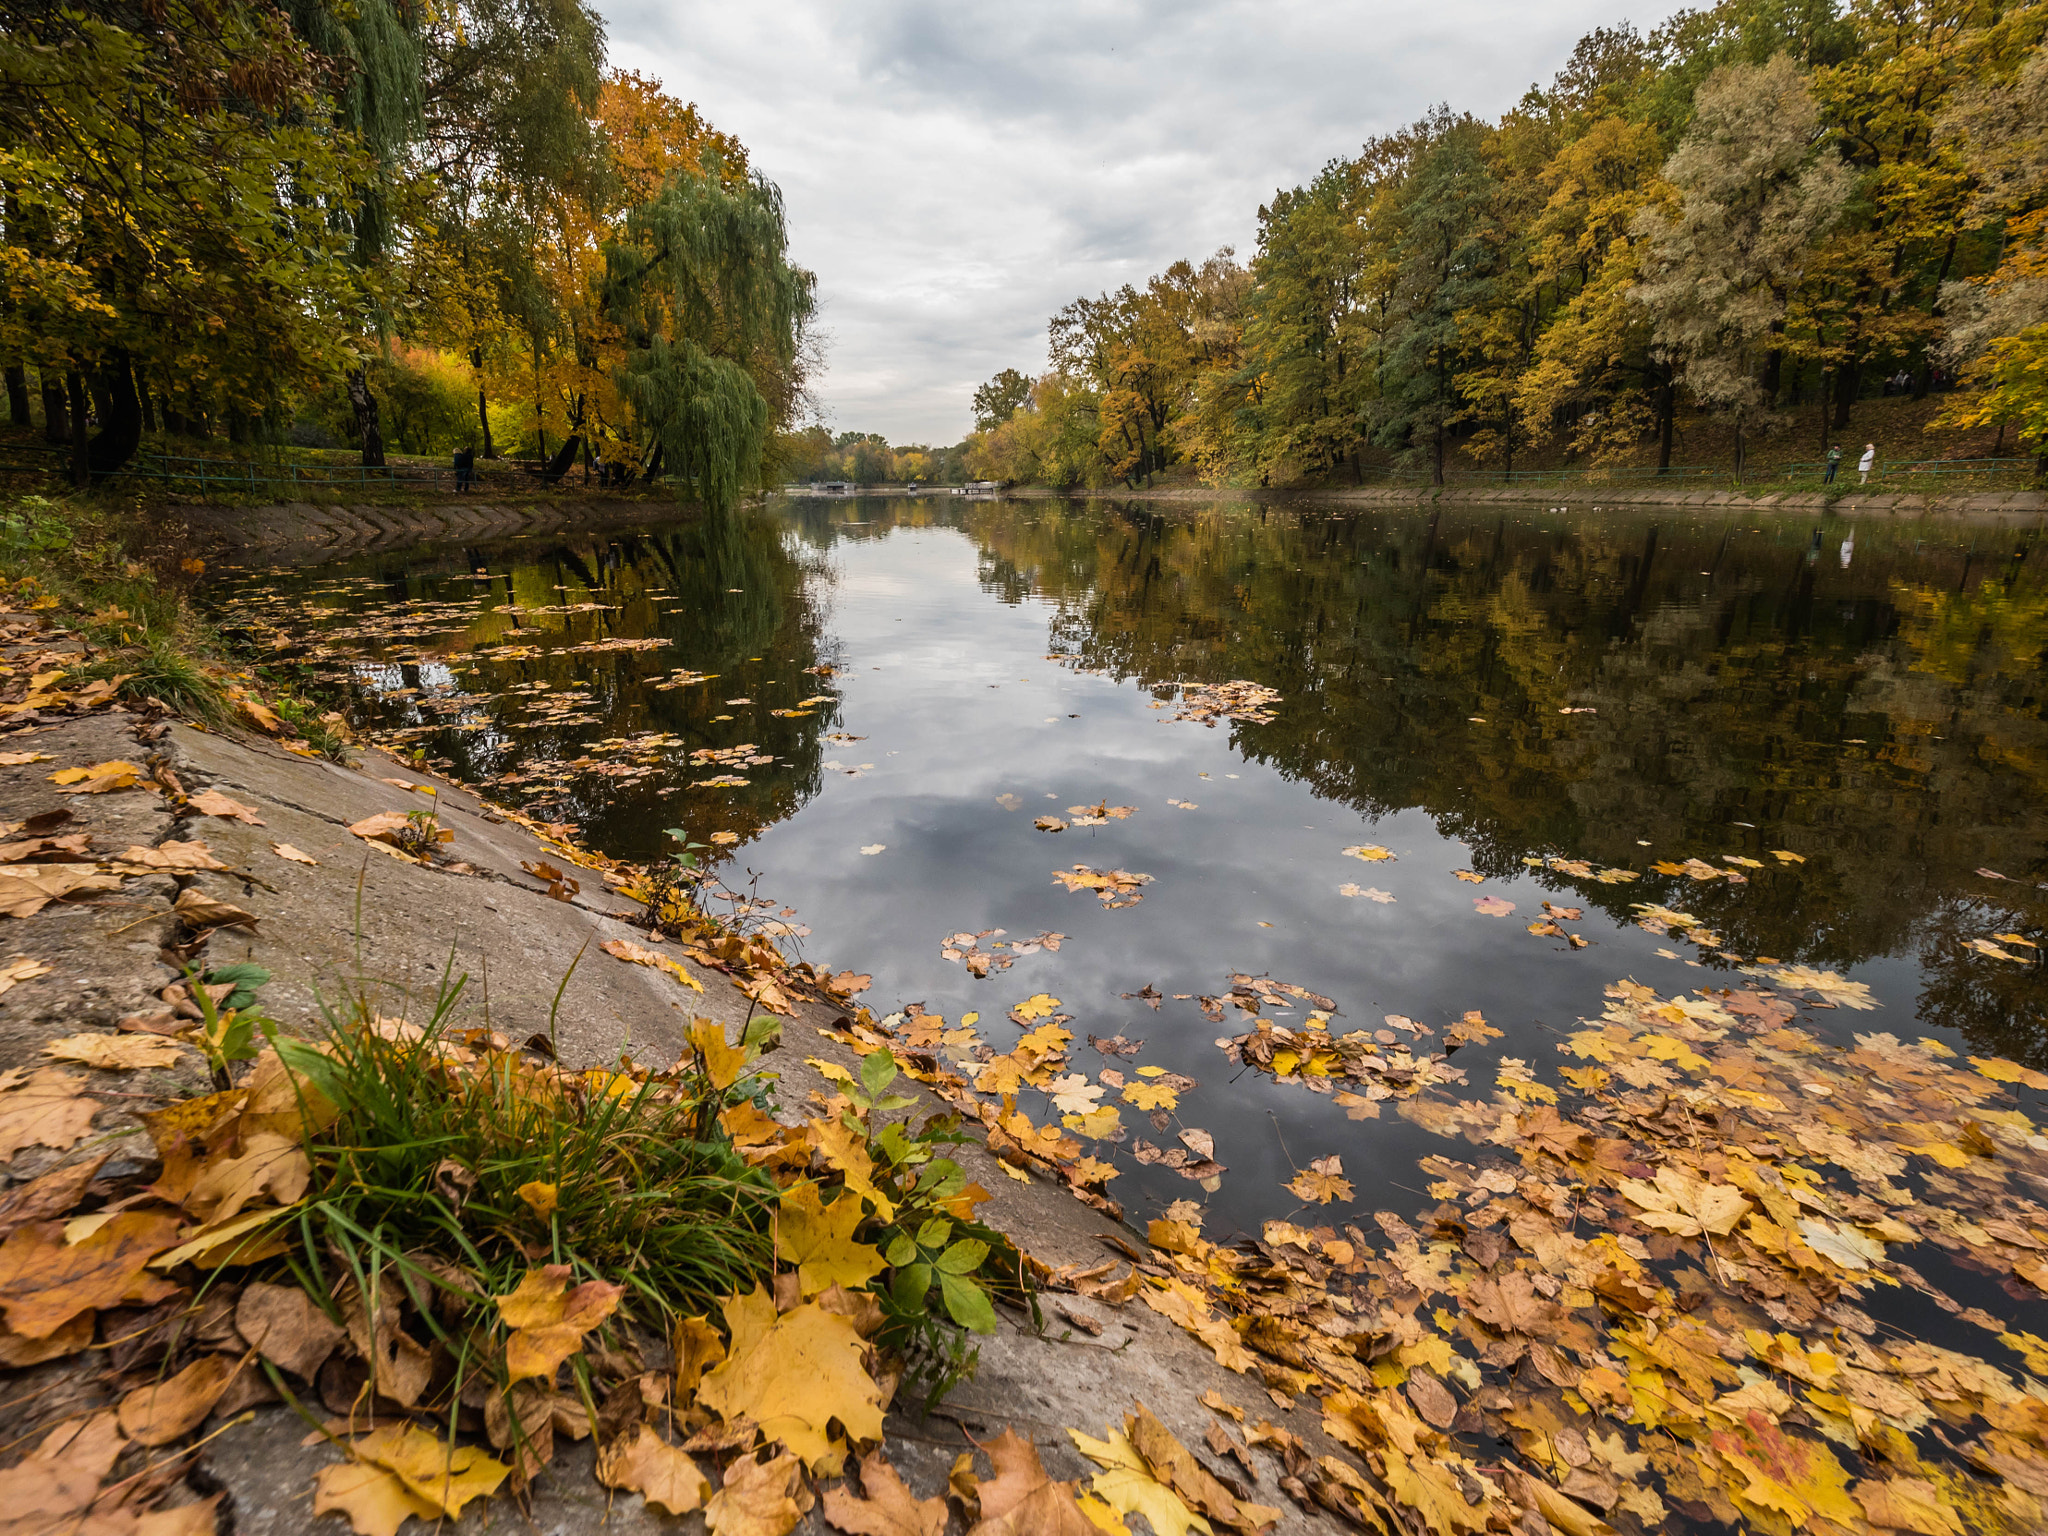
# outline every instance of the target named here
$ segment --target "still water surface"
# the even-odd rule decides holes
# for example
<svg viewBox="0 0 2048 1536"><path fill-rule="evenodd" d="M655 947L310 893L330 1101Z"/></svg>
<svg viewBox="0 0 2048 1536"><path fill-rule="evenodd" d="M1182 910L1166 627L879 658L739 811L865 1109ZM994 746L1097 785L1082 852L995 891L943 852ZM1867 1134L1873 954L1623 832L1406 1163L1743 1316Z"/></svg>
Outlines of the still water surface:
<svg viewBox="0 0 2048 1536"><path fill-rule="evenodd" d="M312 570L239 572L221 593L223 616L349 683L359 719L508 803L580 827L586 843L634 861L663 857L683 831L805 958L872 973L876 1014L919 1001L951 1020L970 1010L998 1052L1017 1037L1006 1010L1040 992L1073 1016L1075 1070L1156 1066L1196 1081L1163 1134L1127 1109L1126 1131L1170 1146L1179 1128L1208 1130L1226 1171L1212 1192L1106 1143L1091 1150L1125 1170L1111 1188L1138 1220L1177 1197L1209 1201L1211 1235L1296 1210L1282 1184L1310 1158L1339 1152L1368 1212L1438 1143L1394 1116L1352 1122L1331 1099L1236 1071L1216 1042L1251 1025L1224 997L1234 974L1267 975L1337 1000L1336 1028L1379 1029L1389 1013L1437 1030L1474 1008L1506 1035L1454 1057L1481 1095L1505 1056L1554 1072L1557 1041L1625 975L1666 992L1753 983L1739 968L1765 960L1835 970L1868 985L1883 1011L1822 1013L1823 1028L1882 1029L2048 1065L2040 951L2007 943L2012 963L1964 947L2000 932L2040 941L2048 807L2048 595L2027 535L1934 525L1772 520L1482 508L1379 512L938 499L785 501L726 522L665 523L636 533L421 548ZM1180 687L1244 679L1279 692L1270 723L1182 719ZM979 947L1064 935L980 980L941 953L948 936L991 930ZM1141 901L1113 910L1051 878L1076 864L1149 875ZM1694 914L1716 943L1636 927L1638 902ZM1743 884L1655 872L1690 858L1740 872ZM1145 1041L1136 1058L1108 1060L1085 1046L1089 1033ZM1530 933L1546 902L1581 913L1554 935ZM1085 827L1067 809L1101 804L1134 812Z"/></svg>

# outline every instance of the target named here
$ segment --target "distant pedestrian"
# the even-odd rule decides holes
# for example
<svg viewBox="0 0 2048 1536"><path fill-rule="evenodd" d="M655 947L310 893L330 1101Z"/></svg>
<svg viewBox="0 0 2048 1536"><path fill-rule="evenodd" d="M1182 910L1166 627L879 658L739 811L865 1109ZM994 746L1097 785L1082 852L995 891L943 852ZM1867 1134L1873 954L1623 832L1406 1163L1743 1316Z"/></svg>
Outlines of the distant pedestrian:
<svg viewBox="0 0 2048 1536"><path fill-rule="evenodd" d="M455 487L458 493L469 489L473 482L475 454L473 448L467 447L455 451L453 458L453 466L455 473Z"/></svg>
<svg viewBox="0 0 2048 1536"><path fill-rule="evenodd" d="M1858 466L1860 477L1859 484L1867 485L1869 475L1874 467L1875 463L1875 450L1874 443L1867 443L1859 461Z"/></svg>
<svg viewBox="0 0 2048 1536"><path fill-rule="evenodd" d="M1842 453L1839 445L1834 445L1828 449L1825 459L1825 470L1823 484L1830 484L1834 482L1838 471Z"/></svg>

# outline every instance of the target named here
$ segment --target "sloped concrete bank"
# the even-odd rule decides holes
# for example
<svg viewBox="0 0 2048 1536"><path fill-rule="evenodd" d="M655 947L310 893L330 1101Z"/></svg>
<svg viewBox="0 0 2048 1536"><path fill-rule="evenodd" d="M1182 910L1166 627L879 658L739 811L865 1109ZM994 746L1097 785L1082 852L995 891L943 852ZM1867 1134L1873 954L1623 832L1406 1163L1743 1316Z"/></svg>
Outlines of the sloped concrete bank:
<svg viewBox="0 0 2048 1536"><path fill-rule="evenodd" d="M38 763L0 765L0 816L13 822L64 809L98 852L198 838L235 871L132 877L118 890L7 921L5 956L30 956L51 968L0 996L0 1069L49 1065L40 1048L53 1037L115 1031L122 1015L161 1008L154 995L177 975L161 955L178 933L170 905L186 885L255 914L256 928L215 930L206 963L252 960L274 972L263 1002L290 1029L316 1030L323 999L366 986L385 1012L423 1016L445 975L469 977L456 1022L490 1025L516 1039L545 1029L559 988L556 1041L567 1065L614 1065L622 1052L663 1066L679 1057L690 1016L716 1017L736 1033L753 1006L727 976L684 961L704 993L599 952L605 938L645 935L610 914L632 906L591 879L571 901L555 900L521 865L549 857L539 840L456 786L434 782L450 867L415 867L366 848L346 827L377 812L420 809L420 773L370 751L354 768L296 755L269 743L109 712L12 731L4 746L48 755ZM1088 1475L1065 1429L1098 1434L1141 1401L1198 1454L1212 1417L1197 1399L1206 1390L1327 1450L1312 1397L1283 1410L1255 1378L1225 1371L1194 1338L1137 1302L1119 1308L1064 1295L1046 1297L1044 1332L1006 1310L973 1378L926 1420L890 1415L887 1452L920 1497L943 1493L954 1456L1009 1426L1033 1440L1054 1477ZM261 1403L252 1423L225 1429L198 1454L189 1481L226 1494L221 1530L249 1536L348 1530L340 1516L312 1517L313 1476L338 1456L284 1406ZM959 1149L969 1174L995 1193L984 1214L1042 1263L1096 1265L1136 1238L1044 1181L1019 1185L978 1145ZM595 1483L589 1441L566 1449L536 1487L530 1529L540 1532L702 1532L702 1516L675 1519ZM102 1352L91 1352L12 1373L0 1410L0 1441L31 1445L49 1426L116 1400ZM209 1089L195 1052L177 1068L91 1073L93 1092L122 1109L102 1113L95 1136L66 1154L25 1148L3 1172L10 1186L106 1148L108 1133L138 1130L132 1112ZM112 758L168 769L188 795L214 788L253 813L256 823L175 811L147 789L63 796L48 774ZM801 1001L773 1058L787 1115L828 1082L806 1058L857 1068L854 1052L822 1034L839 1010ZM1262 1448L1253 1499L1283 1508L1282 1532L1331 1529L1279 1494L1280 1461ZM119 1138L102 1178L146 1179L154 1162L147 1136ZM523 1520L503 1499L480 1502L446 1528L468 1533ZM281 843L319 861L309 867L273 851ZM800 1530L830 1531L815 1509ZM1234 1469L1202 1453L1219 1476Z"/></svg>
<svg viewBox="0 0 2048 1536"><path fill-rule="evenodd" d="M518 535L641 525L690 515L669 497L642 499L609 495L512 501L440 494L405 504L318 504L297 502L260 506L193 505L159 510L154 519L157 539L186 544L203 555L239 555L281 565L302 565L432 541L481 542Z"/></svg>

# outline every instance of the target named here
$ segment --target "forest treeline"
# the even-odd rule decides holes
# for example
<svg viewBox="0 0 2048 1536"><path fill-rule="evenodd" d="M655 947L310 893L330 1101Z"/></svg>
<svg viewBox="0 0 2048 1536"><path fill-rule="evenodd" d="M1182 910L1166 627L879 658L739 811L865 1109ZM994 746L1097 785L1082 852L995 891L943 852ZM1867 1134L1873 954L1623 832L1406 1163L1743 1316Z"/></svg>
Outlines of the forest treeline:
<svg viewBox="0 0 2048 1536"><path fill-rule="evenodd" d="M389 438L403 448L538 453L557 477L578 457L624 475L666 474L682 492L726 504L772 469L780 436L803 412L814 279L788 260L782 199L739 143L653 81L607 67L603 23L579 0L45 0L0 0L0 336L11 421L70 447L81 481L118 470L148 430L249 442L339 439L379 465Z"/></svg>
<svg viewBox="0 0 2048 1536"><path fill-rule="evenodd" d="M1998 432L1993 442L2048 453L2048 4L2032 0L1727 0L1642 33L1626 24L1589 33L1554 79L1492 123L1442 105L1260 208L1256 253L1178 262L1145 284L1071 302L1050 319L1050 369L1033 379L1009 369L978 391L969 463L984 478L1058 485L1136 483L1177 464L1217 485L1358 477L1369 463L1427 470L1507 469L1533 450L1670 466L1680 414L1718 418L1736 461L1811 401L1827 433L1851 431L1858 400L1876 392L1939 390L1941 426Z"/></svg>

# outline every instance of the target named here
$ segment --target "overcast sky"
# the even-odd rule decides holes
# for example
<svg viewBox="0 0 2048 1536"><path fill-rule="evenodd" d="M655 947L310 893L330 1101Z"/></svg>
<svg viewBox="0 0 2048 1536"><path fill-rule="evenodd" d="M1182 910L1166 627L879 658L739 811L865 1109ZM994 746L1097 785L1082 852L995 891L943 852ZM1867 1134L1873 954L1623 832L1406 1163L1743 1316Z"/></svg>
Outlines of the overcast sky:
<svg viewBox="0 0 2048 1536"><path fill-rule="evenodd" d="M613 62L655 76L740 140L786 196L794 258L817 272L828 366L816 389L829 427L883 432L892 443L956 441L971 428L971 390L1006 365L1037 372L1046 362L1045 321L1058 306L1230 245L1251 255L1260 203L1441 100L1485 116L1505 111L1531 83L1549 80L1584 31L1626 18L1647 29L1676 7L1665 0L1280 0L596 0L609 22Z"/></svg>

